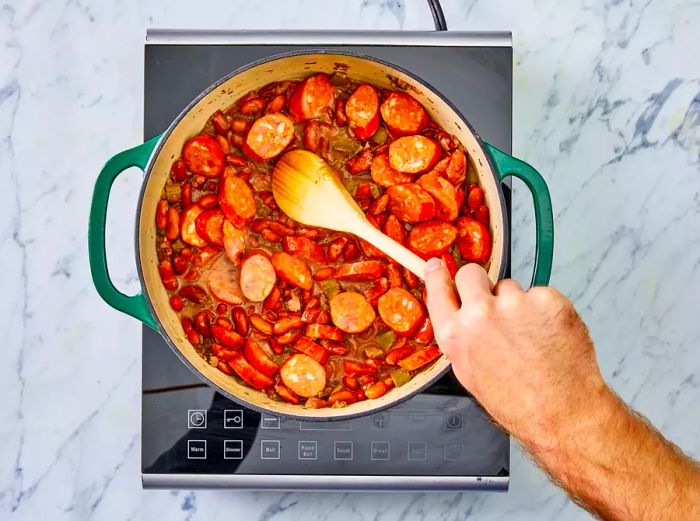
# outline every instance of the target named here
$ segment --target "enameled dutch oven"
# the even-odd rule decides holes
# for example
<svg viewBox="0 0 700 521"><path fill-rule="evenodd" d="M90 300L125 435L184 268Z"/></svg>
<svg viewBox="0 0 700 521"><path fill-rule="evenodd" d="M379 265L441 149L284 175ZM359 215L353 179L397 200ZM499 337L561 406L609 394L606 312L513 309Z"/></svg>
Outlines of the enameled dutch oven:
<svg viewBox="0 0 700 521"><path fill-rule="evenodd" d="M284 54L251 64L235 71L213 84L186 107L165 132L143 144L115 155L105 165L96 181L89 223L89 256L94 283L101 297L113 307L134 317L160 333L181 360L202 380L227 397L249 408L284 416L308 420L344 419L368 414L395 405L428 387L449 369L449 361L443 356L409 382L377 399L360 401L343 408L309 409L270 399L265 393L250 388L212 366L199 356L184 334L176 312L171 308L157 269L155 212L173 160L179 157L184 143L199 132L213 112L225 109L241 96L268 83L301 78L317 72L342 72L354 80L393 89L399 85L420 101L435 121L449 133L457 137L465 148L485 192L486 203L490 210L493 245L488 274L493 282L503 277L506 269L509 239L508 221L502 185L504 179L511 174L525 182L533 195L537 235L533 285L547 285L550 276L553 247L553 224L550 197L545 181L532 167L484 142L454 106L432 87L416 76L394 65L366 56L333 52L314 51ZM109 279L105 253L105 221L108 198L113 181L122 171L133 166L141 168L145 174L137 211L135 236L136 259L142 292L134 296L127 296L119 292Z"/></svg>

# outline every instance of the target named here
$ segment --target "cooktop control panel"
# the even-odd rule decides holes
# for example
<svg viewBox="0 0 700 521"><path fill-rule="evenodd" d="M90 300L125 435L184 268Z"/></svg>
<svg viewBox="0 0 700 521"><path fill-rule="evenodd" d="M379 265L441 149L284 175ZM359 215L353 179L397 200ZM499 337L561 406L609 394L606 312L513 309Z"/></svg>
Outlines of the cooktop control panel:
<svg viewBox="0 0 700 521"><path fill-rule="evenodd" d="M485 418L474 402L464 395L425 393L389 410L346 421L322 422L294 420L246 409L205 387L169 392L168 396L144 395L143 467L145 473L197 473L298 474L302 468L304 474L460 475L468 468L472 475L487 476L508 475L508 438ZM449 374L441 386L446 390L452 387Z"/></svg>

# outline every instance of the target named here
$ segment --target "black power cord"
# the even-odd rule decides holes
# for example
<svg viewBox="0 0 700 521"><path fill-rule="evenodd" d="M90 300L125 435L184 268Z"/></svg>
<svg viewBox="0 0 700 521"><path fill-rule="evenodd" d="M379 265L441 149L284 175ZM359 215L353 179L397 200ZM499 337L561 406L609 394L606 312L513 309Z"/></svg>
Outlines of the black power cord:
<svg viewBox="0 0 700 521"><path fill-rule="evenodd" d="M447 26L446 22L439 0L428 0L428 2L434 21L436 31L447 31Z"/></svg>

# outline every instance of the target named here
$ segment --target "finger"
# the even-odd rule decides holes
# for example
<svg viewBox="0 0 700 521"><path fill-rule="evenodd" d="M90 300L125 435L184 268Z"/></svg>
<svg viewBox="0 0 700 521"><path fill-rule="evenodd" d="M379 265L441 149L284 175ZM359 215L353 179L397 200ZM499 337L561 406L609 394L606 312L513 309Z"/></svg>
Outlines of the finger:
<svg viewBox="0 0 700 521"><path fill-rule="evenodd" d="M459 309L459 304L453 286L449 272L441 259L433 258L427 261L425 269L425 284L427 295L427 300L426 304L430 315L434 324L444 320Z"/></svg>
<svg viewBox="0 0 700 521"><path fill-rule="evenodd" d="M466 305L471 302L492 298L492 284L484 268L474 262L461 267L455 278L457 289L463 305Z"/></svg>
<svg viewBox="0 0 700 521"><path fill-rule="evenodd" d="M506 295L510 293L523 293L523 289L521 285L515 280L511 279L503 279L496 284L493 290L493 295L499 296Z"/></svg>

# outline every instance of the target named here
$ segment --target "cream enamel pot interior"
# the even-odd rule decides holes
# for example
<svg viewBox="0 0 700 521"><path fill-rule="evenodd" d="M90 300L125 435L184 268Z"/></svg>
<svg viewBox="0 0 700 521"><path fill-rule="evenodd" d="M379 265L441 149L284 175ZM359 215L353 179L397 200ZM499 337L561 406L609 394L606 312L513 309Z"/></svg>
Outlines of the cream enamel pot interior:
<svg viewBox="0 0 700 521"><path fill-rule="evenodd" d="M107 162L96 182L90 218L89 241L90 264L96 289L108 304L135 317L158 331L183 362L202 380L229 398L247 407L289 417L310 420L344 419L367 414L395 405L429 386L449 369L449 363L444 356L403 386L392 390L381 398L357 402L343 408L309 409L270 399L267 395L241 384L237 379L224 374L201 358L185 336L176 312L171 308L157 269L155 212L173 160L179 157L184 143L199 132L214 111L229 107L234 101L248 92L271 82L300 78L319 72L347 74L351 79L394 89L399 85L420 101L435 121L462 143L479 178L491 214L492 252L488 274L494 282L504 276L509 241L506 210L501 182L508 174L521 178L532 191L537 225L537 246L533 284L547 285L551 268L553 237L552 214L548 190L540 175L530 166L483 142L461 114L435 90L417 77L395 66L369 57L335 52L282 54L242 68L215 83L188 106L163 134L139 146L116 155ZM110 281L107 270L104 245L106 208L112 183L119 173L132 165L144 169L145 177L138 206L136 224L136 255L142 293L131 297L121 294Z"/></svg>

